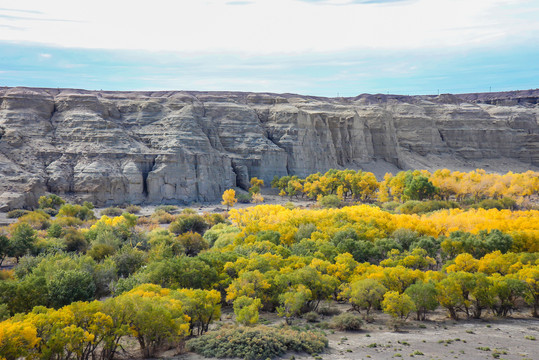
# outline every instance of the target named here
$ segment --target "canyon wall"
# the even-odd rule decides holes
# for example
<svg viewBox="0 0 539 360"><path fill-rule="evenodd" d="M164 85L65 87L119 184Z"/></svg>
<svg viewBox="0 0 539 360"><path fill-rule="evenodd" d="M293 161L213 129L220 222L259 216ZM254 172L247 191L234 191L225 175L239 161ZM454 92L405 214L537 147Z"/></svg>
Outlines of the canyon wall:
<svg viewBox="0 0 539 360"><path fill-rule="evenodd" d="M301 176L333 168L351 168L372 171L380 178L385 173L411 168L469 170L479 167L492 171L520 171L539 168L539 90L498 93L428 96L363 95L352 98L325 98L284 94L218 92L113 92L64 89L0 88L0 210L35 206L40 195L53 192L77 201L91 201L98 205L129 203L141 204L207 202L218 200L225 189L236 186L247 187L250 177L263 178L268 184L275 175L295 174Z"/></svg>

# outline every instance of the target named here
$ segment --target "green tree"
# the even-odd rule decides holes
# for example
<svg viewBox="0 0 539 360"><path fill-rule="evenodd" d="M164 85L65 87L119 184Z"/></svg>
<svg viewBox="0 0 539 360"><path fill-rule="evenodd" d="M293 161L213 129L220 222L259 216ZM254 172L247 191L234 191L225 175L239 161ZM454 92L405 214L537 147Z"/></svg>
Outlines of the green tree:
<svg viewBox="0 0 539 360"><path fill-rule="evenodd" d="M414 200L418 200L431 199L437 192L437 188L431 183L427 177L423 176L418 176L413 178L410 182L406 184L404 191L404 195L409 199Z"/></svg>
<svg viewBox="0 0 539 360"><path fill-rule="evenodd" d="M181 301L172 298L168 296L160 296L151 291L145 291L146 284L142 286L115 298L112 304L117 317L122 318L124 323L128 324L129 329L131 333L138 341L143 354L144 358L148 358L152 357L159 346L168 341L177 341L188 334L188 324L189 318L183 314Z"/></svg>
<svg viewBox="0 0 539 360"><path fill-rule="evenodd" d="M61 270L51 275L52 277L48 284L48 291L50 304L55 308L59 308L63 306L68 305L75 301L87 301L93 299L96 289L95 284L91 274L77 270Z"/></svg>
<svg viewBox="0 0 539 360"><path fill-rule="evenodd" d="M419 282L409 286L405 291L405 294L409 296L412 300L414 302L417 314L417 320L426 320L426 314L430 311L435 310L438 306L436 286L432 283Z"/></svg>
<svg viewBox="0 0 539 360"><path fill-rule="evenodd" d="M195 329L197 335L202 335L203 333L208 331L209 326L212 321L219 318L221 314L221 295L218 291L214 290L182 289L177 291L177 295L172 294L181 301L183 305L183 310L186 315L190 317L190 335L194 335Z"/></svg>
<svg viewBox="0 0 539 360"><path fill-rule="evenodd" d="M290 324L293 317L300 315L308 302L312 299L312 291L300 284L295 287L290 289L284 293L279 296L279 301L281 306L277 308L279 315L284 317L287 324Z"/></svg>
<svg viewBox="0 0 539 360"><path fill-rule="evenodd" d="M234 300L233 304L234 312L236 316L236 322L243 325L253 325L257 323L259 318L259 310L262 306L261 300L257 298L252 298L245 296L241 296Z"/></svg>
<svg viewBox="0 0 539 360"><path fill-rule="evenodd" d="M526 284L517 279L506 276L507 277L496 276L491 279L493 283L492 290L496 300L493 301L491 306L493 311L499 316L506 316L513 310L517 309L517 301L523 296L526 289Z"/></svg>
<svg viewBox="0 0 539 360"><path fill-rule="evenodd" d="M344 295L349 298L349 301L354 309L359 312L361 308L367 311L365 317L368 318L371 309L378 307L387 291L387 288L374 279L367 278L353 282L350 286L349 290L344 292Z"/></svg>
<svg viewBox="0 0 539 360"><path fill-rule="evenodd" d="M123 277L127 277L137 271L141 267L145 264L146 254L142 251L131 247L125 244L112 258L113 261L116 267L118 276Z"/></svg>
<svg viewBox="0 0 539 360"><path fill-rule="evenodd" d="M10 256L12 253L11 244L8 237L2 234L0 234L0 266L1 266L6 257Z"/></svg>
<svg viewBox="0 0 539 360"><path fill-rule="evenodd" d="M40 209L51 208L57 209L61 206L65 204L65 201L60 197L56 195L52 194L45 196L41 196L38 201L38 204Z"/></svg>
<svg viewBox="0 0 539 360"><path fill-rule="evenodd" d="M177 220L171 223L169 229L172 233L177 234L182 234L188 232L195 232L203 235L205 231L208 227L208 224L205 220L203 216L196 214L183 214L178 216Z"/></svg>
<svg viewBox="0 0 539 360"><path fill-rule="evenodd" d="M491 308L495 300L495 294L492 282L485 274L481 273L474 273L473 276L473 283L470 288L470 299L472 304L473 310L473 318L480 319L483 309Z"/></svg>
<svg viewBox="0 0 539 360"><path fill-rule="evenodd" d="M37 237L36 231L28 224L23 222L16 225L12 233L10 241L11 245L10 245L12 254L17 260L18 263L20 258L34 250Z"/></svg>
<svg viewBox="0 0 539 360"><path fill-rule="evenodd" d="M209 248L209 244L200 234L192 232L188 232L178 236L179 243L181 244L184 249L186 256L195 256L202 251Z"/></svg>

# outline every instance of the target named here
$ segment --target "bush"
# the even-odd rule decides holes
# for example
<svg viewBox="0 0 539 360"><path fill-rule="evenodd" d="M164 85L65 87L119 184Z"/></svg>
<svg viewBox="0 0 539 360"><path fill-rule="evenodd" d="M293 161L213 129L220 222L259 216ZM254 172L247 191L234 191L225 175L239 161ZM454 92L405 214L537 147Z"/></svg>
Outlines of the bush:
<svg viewBox="0 0 539 360"><path fill-rule="evenodd" d="M381 207L382 209L389 212L394 211L401 205L399 202L394 201L390 201L382 204Z"/></svg>
<svg viewBox="0 0 539 360"><path fill-rule="evenodd" d="M187 350L195 352L206 357L231 358L239 358L251 360L272 358L280 356L289 351L306 352L310 354L322 352L327 346L328 342L326 336L319 332L309 331L302 332L286 329L278 329L270 327L260 326L252 328L241 327L233 328L228 328L210 332L197 338L187 341Z"/></svg>
<svg viewBox="0 0 539 360"><path fill-rule="evenodd" d="M312 322L310 323L316 322L319 320L319 316L317 312L312 311L304 314L303 317L307 322Z"/></svg>
<svg viewBox="0 0 539 360"><path fill-rule="evenodd" d="M92 299L96 289L95 284L90 273L77 270L62 270L52 275L52 279L48 282L49 296L49 300L52 306L56 308L71 304L72 302L79 301L87 301Z"/></svg>
<svg viewBox="0 0 539 360"><path fill-rule="evenodd" d="M313 232L317 231L316 225L311 223L307 223L309 224L303 224L299 225L298 229L295 235L295 240L299 242L303 239L310 239Z"/></svg>
<svg viewBox="0 0 539 360"><path fill-rule="evenodd" d="M441 209L445 209L460 208L456 202L448 201L433 200L427 201L423 201L409 200L395 209L402 214L421 214L439 210Z"/></svg>
<svg viewBox="0 0 539 360"><path fill-rule="evenodd" d="M171 205L161 205L156 207L154 212L164 211L170 214L173 214L178 208L177 206Z"/></svg>
<svg viewBox="0 0 539 360"><path fill-rule="evenodd" d="M9 211L7 214L7 218L19 218L29 213L29 211L28 210L18 209L14 209L16 210Z"/></svg>
<svg viewBox="0 0 539 360"><path fill-rule="evenodd" d="M66 246L66 250L72 252L85 252L88 246L88 243L82 232L75 228L71 227L66 229L63 238L65 242Z"/></svg>
<svg viewBox="0 0 539 360"><path fill-rule="evenodd" d="M151 215L150 220L155 220L160 224L168 224L172 223L175 219L175 216L163 210L157 210ZM138 219L142 221L143 218Z"/></svg>
<svg viewBox="0 0 539 360"><path fill-rule="evenodd" d="M178 236L178 240L184 249L186 256L196 256L200 251L205 250L209 248L209 244L200 234L192 232L188 232Z"/></svg>
<svg viewBox="0 0 539 360"><path fill-rule="evenodd" d="M249 193L237 193L236 196L239 203L244 203L246 204L251 203L252 199L252 195Z"/></svg>
<svg viewBox="0 0 539 360"><path fill-rule="evenodd" d="M75 217L83 221L95 219L95 215L92 209L88 208L89 207L79 205L65 204L59 209L58 216L63 217Z"/></svg>
<svg viewBox="0 0 539 360"><path fill-rule="evenodd" d="M128 205L125 209L126 212L133 214L138 214L140 212L141 208L140 206L136 205Z"/></svg>
<svg viewBox="0 0 539 360"><path fill-rule="evenodd" d="M334 317L331 321L330 326L335 329L342 331L357 331L361 329L363 323L360 317L356 315L349 313L344 313Z"/></svg>
<svg viewBox="0 0 539 360"><path fill-rule="evenodd" d="M322 207L323 208L338 208L342 205L341 200L338 196L334 195L325 195L327 196L322 196L318 201L318 205Z"/></svg>
<svg viewBox="0 0 539 360"><path fill-rule="evenodd" d="M189 214L185 215L183 214L178 216L176 220L170 225L169 230L176 234L182 234L188 232L194 232L198 233L202 235L208 227L208 225L205 220L203 216L196 214Z"/></svg>
<svg viewBox="0 0 539 360"><path fill-rule="evenodd" d="M341 314L341 312L338 308L329 306L322 306L317 310L318 314L325 316L333 316Z"/></svg>
<svg viewBox="0 0 539 360"><path fill-rule="evenodd" d="M38 201L39 207L41 209L48 208L52 208L57 209L61 206L65 204L64 200L58 196L53 194L51 194L47 196L41 196Z"/></svg>
<svg viewBox="0 0 539 360"><path fill-rule="evenodd" d="M42 209L45 213L52 217L52 216L56 216L58 214L58 210L57 210L53 208L46 208Z"/></svg>
<svg viewBox="0 0 539 360"><path fill-rule="evenodd" d="M474 208L493 209L499 209L497 210L506 209L514 209L516 205L516 201L512 199L505 197L499 200L491 199L485 199L476 204L475 204L470 207Z"/></svg>
<svg viewBox="0 0 539 360"><path fill-rule="evenodd" d="M0 322L1 322L8 319L10 317L10 313L7 304L0 304Z"/></svg>
<svg viewBox="0 0 539 360"><path fill-rule="evenodd" d="M91 248L87 253L87 255L91 256L95 261L101 261L105 259L107 257L113 255L116 251L115 247L109 244L97 243L98 244L93 244Z"/></svg>
<svg viewBox="0 0 539 360"><path fill-rule="evenodd" d="M126 245L119 250L112 258L117 270L118 276L123 277L127 277L132 274L145 264L145 254L144 252Z"/></svg>
<svg viewBox="0 0 539 360"><path fill-rule="evenodd" d="M226 219L225 218L222 214L216 213L211 214L207 213L204 213L203 218L204 216L204 219L210 228L211 227L221 223L225 223Z"/></svg>
<svg viewBox="0 0 539 360"><path fill-rule="evenodd" d="M123 212L123 210L119 208L115 207L110 207L103 209L100 214L102 215L101 216L105 215L109 217L112 217L121 216Z"/></svg>
<svg viewBox="0 0 539 360"><path fill-rule="evenodd" d="M236 316L236 322L243 325L252 325L257 323L259 318L259 310L262 305L260 299L256 298L252 298L245 296L240 296L235 300L233 304L234 312Z"/></svg>

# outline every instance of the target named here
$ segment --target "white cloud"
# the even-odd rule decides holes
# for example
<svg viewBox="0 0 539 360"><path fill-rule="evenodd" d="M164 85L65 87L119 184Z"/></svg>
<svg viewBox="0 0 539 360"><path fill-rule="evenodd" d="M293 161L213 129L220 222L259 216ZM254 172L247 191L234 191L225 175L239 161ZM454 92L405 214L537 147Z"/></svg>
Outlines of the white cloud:
<svg viewBox="0 0 539 360"><path fill-rule="evenodd" d="M49 59L53 56L51 54L47 53L40 53L39 56L40 59Z"/></svg>
<svg viewBox="0 0 539 360"><path fill-rule="evenodd" d="M247 55L281 53L330 52L335 51L381 49L462 48L509 44L515 41L537 40L539 32L539 10L531 5L535 2L528 0L426 0L385 2L368 2L351 3L347 0L316 2L289 0L230 1L226 0L187 0L125 1L95 0L86 2L49 0L3 0L2 7L35 12L22 18L2 17L0 11L1 41L42 43L66 47L121 49L141 49L155 51L243 53Z"/></svg>

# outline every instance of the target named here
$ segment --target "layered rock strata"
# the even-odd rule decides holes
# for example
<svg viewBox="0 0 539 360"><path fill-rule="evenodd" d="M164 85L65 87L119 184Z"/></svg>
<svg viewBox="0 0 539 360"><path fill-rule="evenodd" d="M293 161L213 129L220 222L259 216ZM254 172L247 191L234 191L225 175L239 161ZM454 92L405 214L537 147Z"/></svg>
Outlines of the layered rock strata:
<svg viewBox="0 0 539 360"><path fill-rule="evenodd" d="M259 177L268 182L275 176L294 174L302 176L332 168L351 168L372 171L380 177L387 171L414 168L436 169L444 167L467 170L480 166L495 171L536 169L539 165L539 91L429 96L360 95L354 98L324 98L285 94L215 92L113 92L60 89L0 88L0 210L35 206L39 196L48 193L60 194L81 201L86 200L102 205L125 203L143 204L205 202L218 200L225 189L235 186L247 187L250 177Z"/></svg>

